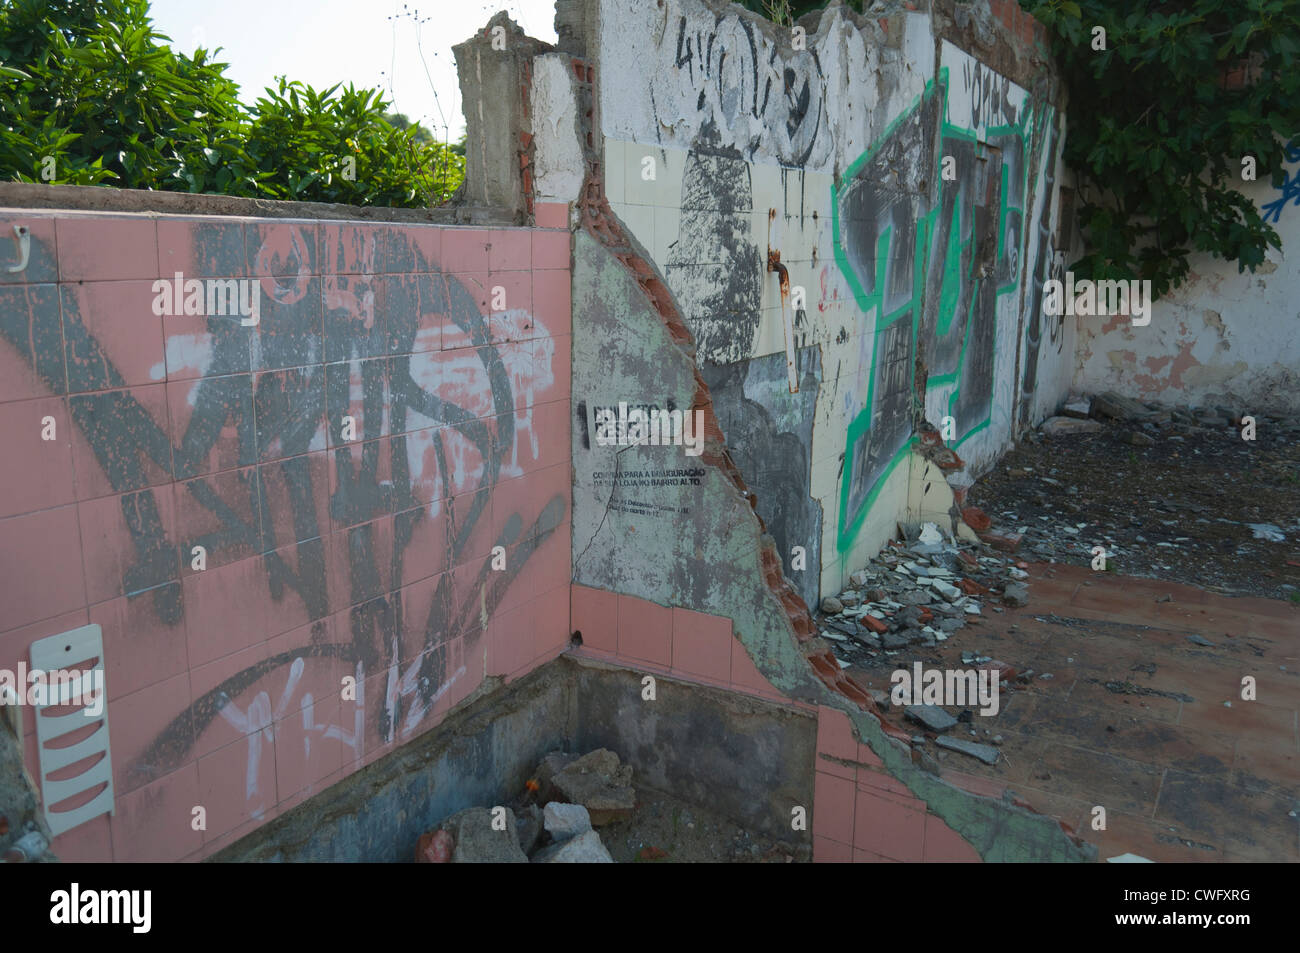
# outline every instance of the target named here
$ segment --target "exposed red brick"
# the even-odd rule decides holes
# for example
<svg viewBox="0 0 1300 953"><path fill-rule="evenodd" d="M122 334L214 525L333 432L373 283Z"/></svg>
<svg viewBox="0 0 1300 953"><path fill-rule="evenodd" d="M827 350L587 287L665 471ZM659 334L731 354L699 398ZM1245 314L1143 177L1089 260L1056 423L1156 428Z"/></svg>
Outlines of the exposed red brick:
<svg viewBox="0 0 1300 953"><path fill-rule="evenodd" d="M1013 681L1018 673L1019 670L1007 663L996 660L991 660L990 662L979 664L978 669L997 673L998 680Z"/></svg>
<svg viewBox="0 0 1300 953"><path fill-rule="evenodd" d="M996 549L1006 552L1014 552L1018 547L1022 539L1021 534L996 530L990 530L977 534L982 541Z"/></svg>
<svg viewBox="0 0 1300 953"><path fill-rule="evenodd" d="M968 595L975 595L986 594L990 592L988 588L974 581L967 578L962 578L958 583L959 588Z"/></svg>
<svg viewBox="0 0 1300 953"><path fill-rule="evenodd" d="M972 506L962 509L962 518L973 530L980 531L988 531L991 527L991 520L979 507Z"/></svg>
<svg viewBox="0 0 1300 953"><path fill-rule="evenodd" d="M888 626L882 621L868 614L864 614L857 619L859 623L878 635L888 631ZM928 622L928 619L923 619L922 622Z"/></svg>

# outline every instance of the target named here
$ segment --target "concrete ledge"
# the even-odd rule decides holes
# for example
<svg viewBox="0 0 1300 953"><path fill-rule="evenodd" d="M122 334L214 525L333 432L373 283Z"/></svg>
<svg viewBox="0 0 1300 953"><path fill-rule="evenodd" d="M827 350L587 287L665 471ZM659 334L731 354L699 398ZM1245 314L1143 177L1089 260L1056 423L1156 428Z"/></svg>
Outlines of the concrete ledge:
<svg viewBox="0 0 1300 953"><path fill-rule="evenodd" d="M296 202L189 193L123 189L101 186L55 186L27 183L0 183L0 207L19 209L48 209L114 212L337 220L364 220L405 224L477 225L481 224L500 225L524 224L518 217L503 209L468 206L410 209L309 202Z"/></svg>

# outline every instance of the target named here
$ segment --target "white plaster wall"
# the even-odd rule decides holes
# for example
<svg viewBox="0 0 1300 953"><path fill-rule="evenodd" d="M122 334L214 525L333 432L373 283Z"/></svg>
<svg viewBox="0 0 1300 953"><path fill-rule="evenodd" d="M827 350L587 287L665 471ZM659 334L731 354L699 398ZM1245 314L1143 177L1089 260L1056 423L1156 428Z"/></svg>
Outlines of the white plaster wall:
<svg viewBox="0 0 1300 953"><path fill-rule="evenodd" d="M840 522L849 426L866 408L879 317L874 307L863 313L835 257L832 186L917 100L942 64L950 74L949 120L987 135L987 111L976 121L980 91L963 85L974 59L944 42L938 63L929 17L915 12L893 21L902 32L891 45L875 24L859 31L838 8L825 17L807 44L818 55L779 48L756 27L747 32L748 15L734 7L720 14L696 0L666 0L662 7L639 0L601 0L599 24L600 103L607 196L614 211L650 251L690 321L739 267L756 270L758 320L753 326L733 317L726 333L700 336L700 359L719 364L785 352L778 277L765 271L768 248L778 249L793 287L804 289L807 321L798 330L797 345L818 344L823 375L814 418L809 493L822 506L821 590L833 593L895 533L898 521L908 518L910 459L880 478L867 516L846 536ZM1025 268L1019 268L1020 287L998 297L991 422L956 447L974 470L990 463L1007 447L1020 390L1016 374ZM743 208L728 207L734 247L701 250L699 209L683 218L683 198L692 188L692 149L727 153L725 200L746 196ZM1022 249L1034 218L1046 210L1055 226L1056 197L1027 186ZM776 94L783 91L787 68L799 93L808 80L808 101L794 129L787 98L757 92L770 81ZM1051 393L1067 391L1073 363L1049 360L1040 367L1039 381L1056 374ZM927 393L927 414L937 424L955 385L942 385ZM1011 106L1022 111L1029 96L1013 83L1005 91ZM1045 155L1028 178L1036 182L1046 165Z"/></svg>
<svg viewBox="0 0 1300 953"><path fill-rule="evenodd" d="M577 105L570 65L571 57L565 54L553 53L536 56L533 61L532 88L532 113L534 136L534 186L537 199L544 202L572 202L578 198L583 182L585 166L577 126Z"/></svg>
<svg viewBox="0 0 1300 953"><path fill-rule="evenodd" d="M1075 318L1079 334L1075 386L1088 394L1112 389L1130 397L1173 405L1221 406L1240 412L1300 413L1300 210L1294 191L1274 189L1269 182L1243 183L1242 190L1260 207L1282 240L1282 251L1272 250L1256 272L1239 273L1236 264L1198 253L1192 260L1192 277L1182 287L1156 303L1149 326L1134 327L1123 317ZM1299 161L1289 164L1286 171L1293 182L1300 177Z"/></svg>

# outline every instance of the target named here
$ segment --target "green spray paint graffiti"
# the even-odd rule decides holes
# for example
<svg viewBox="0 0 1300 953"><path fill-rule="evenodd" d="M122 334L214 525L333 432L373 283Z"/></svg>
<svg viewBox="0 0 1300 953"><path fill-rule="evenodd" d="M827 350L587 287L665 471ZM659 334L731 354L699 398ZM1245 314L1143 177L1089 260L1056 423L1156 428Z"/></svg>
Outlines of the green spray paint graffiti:
<svg viewBox="0 0 1300 953"><path fill-rule="evenodd" d="M906 455L912 443L917 360L926 368L926 392L948 389L947 413L956 420L955 448L988 425L991 421L998 298L1018 287L1023 253L1030 146L1036 117L1030 105L1014 106L1011 83L974 62L963 68L961 94L953 92L946 67L834 185L832 199L836 259L861 311L876 318L866 397L848 428L837 547L843 552L852 544L885 478ZM950 95L969 95L970 128L950 122Z"/></svg>

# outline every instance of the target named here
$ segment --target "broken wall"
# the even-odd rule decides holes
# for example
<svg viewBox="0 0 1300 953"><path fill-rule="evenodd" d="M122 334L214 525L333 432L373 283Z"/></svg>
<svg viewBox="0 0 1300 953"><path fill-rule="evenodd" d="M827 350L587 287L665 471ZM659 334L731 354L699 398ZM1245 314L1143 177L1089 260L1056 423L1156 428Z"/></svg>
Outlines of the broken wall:
<svg viewBox="0 0 1300 953"><path fill-rule="evenodd" d="M837 591L908 515L914 431L921 414L937 428L948 418L947 443L977 472L1003 452L1019 421L1035 421L1053 410L1072 373L1067 329L1032 306L1056 247L1056 169L1065 127L1050 67L1035 58L1033 21L1007 3L980 10L947 6L862 19L839 7L803 18L806 41L733 5L696 0L591 0L561 10L561 36L576 33L601 70L598 97L606 198L664 276L695 339L696 357L732 456L757 498L757 510L776 541L787 577L809 604ZM789 290L767 263L774 252L789 275Z"/></svg>
<svg viewBox="0 0 1300 953"><path fill-rule="evenodd" d="M1295 263L1300 245L1300 140L1299 136L1288 144L1285 182L1279 189L1266 181L1237 184L1281 237L1282 250L1270 249L1256 272L1239 272L1236 264L1202 254L1192 256L1189 281L1155 303L1149 325L1136 327L1124 316L1078 317L1076 389L1092 393L1114 390L1131 398L1176 406L1221 407L1240 414L1300 412L1300 270Z"/></svg>
<svg viewBox="0 0 1300 953"><path fill-rule="evenodd" d="M56 837L52 850L67 860L173 860L206 856L428 730L456 705L556 656L568 643L570 541L569 378L569 235L562 229L480 229L331 220L0 210L0 232L26 227L26 241L0 247L0 432L7 448L0 476L0 669L27 664L32 641L92 623L103 631L115 809ZM256 325L184 292L160 315L154 281L179 274L187 281L242 281L261 303ZM26 765L39 778L34 717L25 718Z"/></svg>

